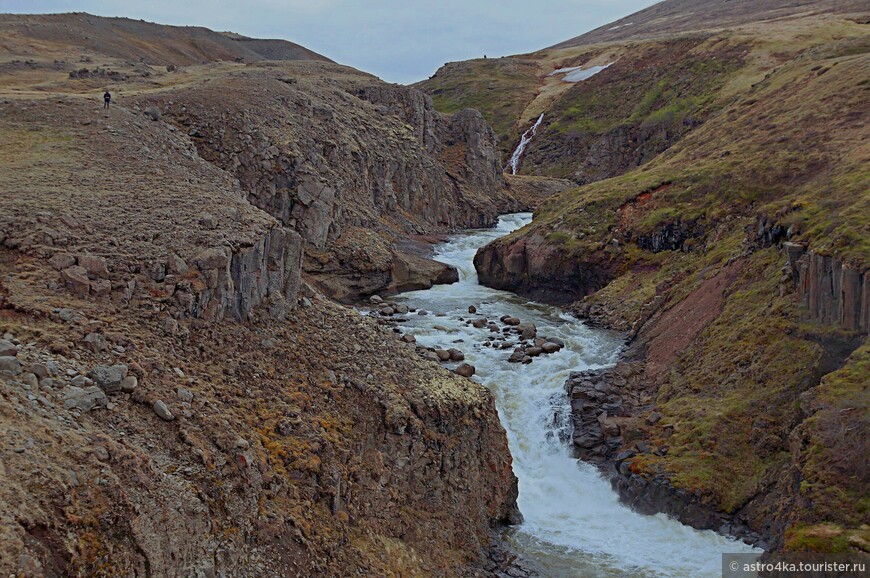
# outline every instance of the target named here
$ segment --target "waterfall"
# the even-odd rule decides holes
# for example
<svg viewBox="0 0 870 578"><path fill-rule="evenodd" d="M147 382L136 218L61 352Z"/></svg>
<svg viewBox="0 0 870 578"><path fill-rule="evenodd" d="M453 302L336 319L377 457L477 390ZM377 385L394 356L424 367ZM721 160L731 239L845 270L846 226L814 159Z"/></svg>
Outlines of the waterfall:
<svg viewBox="0 0 870 578"><path fill-rule="evenodd" d="M520 160L525 149L535 134L537 129L542 122L545 115L542 113L537 120L534 125L522 134L520 142L512 154L509 164L511 168L511 174L516 175L519 165Z"/></svg>

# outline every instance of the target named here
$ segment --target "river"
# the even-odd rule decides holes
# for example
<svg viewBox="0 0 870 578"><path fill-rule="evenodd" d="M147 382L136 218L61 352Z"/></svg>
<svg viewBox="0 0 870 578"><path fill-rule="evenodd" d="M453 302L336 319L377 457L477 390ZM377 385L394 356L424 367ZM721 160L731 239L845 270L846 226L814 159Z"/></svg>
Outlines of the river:
<svg viewBox="0 0 870 578"><path fill-rule="evenodd" d="M558 308L529 301L507 292L490 289L479 284L472 260L478 248L532 221L530 212L502 216L496 228L469 232L436 247L436 259L458 267L459 282L396 296L395 301L430 312L426 315L412 314L399 326L425 346L460 349L476 370L474 378L493 392L513 457L513 468L519 480L519 506L526 522L506 532L506 538L516 550L542 568L548 577L638 576L643 577L720 577L722 552L755 552L751 547L709 531L697 531L663 515L647 516L636 513L619 503L617 496L595 467L572 458L570 447L570 406L563 386L570 372L613 365L623 342L618 334L589 327ZM492 335L487 328L475 329L464 322L482 316L496 321L506 313L537 325L538 335L563 339L566 346L559 353L537 357L530 365L511 364L506 361L513 349L496 349L482 345ZM475 315L468 314L470 304L478 308Z"/></svg>

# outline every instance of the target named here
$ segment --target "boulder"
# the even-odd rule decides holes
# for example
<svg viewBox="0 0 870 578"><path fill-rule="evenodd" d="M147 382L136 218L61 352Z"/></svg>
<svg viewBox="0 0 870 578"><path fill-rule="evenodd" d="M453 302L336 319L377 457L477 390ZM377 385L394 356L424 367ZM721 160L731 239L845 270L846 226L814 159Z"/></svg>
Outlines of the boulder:
<svg viewBox="0 0 870 578"><path fill-rule="evenodd" d="M454 348L450 348L452 349L448 349L449 357L451 361L463 361L465 358L464 354L460 351Z"/></svg>
<svg viewBox="0 0 870 578"><path fill-rule="evenodd" d="M468 307L468 313L473 314L474 314L477 312L477 308L474 306L472 305Z"/></svg>
<svg viewBox="0 0 870 578"><path fill-rule="evenodd" d="M528 340L533 339L537 336L536 326L532 323L522 323L516 326L517 331L520 333L520 338L523 340Z"/></svg>
<svg viewBox="0 0 870 578"><path fill-rule="evenodd" d="M55 270L63 270L73 266L76 264L76 260L73 255L66 253L57 253L49 259L49 263Z"/></svg>
<svg viewBox="0 0 870 578"><path fill-rule="evenodd" d="M85 412L89 411L97 406L104 407L108 405L108 400L104 392L98 386L93 386L82 388L71 386L67 386L64 391L64 407L67 409L76 409Z"/></svg>
<svg viewBox="0 0 870 578"><path fill-rule="evenodd" d="M89 372L89 376L97 385L101 389L109 394L118 393L122 391L121 384L128 372L128 366L124 364L118 364L113 366L101 365L97 365Z"/></svg>
<svg viewBox="0 0 870 578"><path fill-rule="evenodd" d="M131 393L135 390L138 385L138 380L136 376L132 375L128 375L122 379L120 383L120 391L126 393Z"/></svg>
<svg viewBox="0 0 870 578"><path fill-rule="evenodd" d="M647 425L654 425L660 421L663 417L661 413L657 412L652 412L646 419Z"/></svg>
<svg viewBox="0 0 870 578"><path fill-rule="evenodd" d="M464 377L469 378L475 373L475 367L467 363L463 363L457 367L455 371L458 374Z"/></svg>
<svg viewBox="0 0 870 578"><path fill-rule="evenodd" d="M104 336L100 333L92 332L87 335L84 339L85 345L95 353L99 353L108 349L108 344Z"/></svg>
<svg viewBox="0 0 870 578"><path fill-rule="evenodd" d="M519 326L521 323L520 319L515 317L508 317L505 319L503 319L503 321L506 325L511 326Z"/></svg>
<svg viewBox="0 0 870 578"><path fill-rule="evenodd" d="M64 283L73 293L82 296L88 295L90 288L90 282L86 269L80 266L72 266L61 271L61 276Z"/></svg>
<svg viewBox="0 0 870 578"><path fill-rule="evenodd" d="M472 322L472 326L476 328L482 328L486 326L488 322L488 320L484 318L480 318L473 321Z"/></svg>
<svg viewBox="0 0 870 578"><path fill-rule="evenodd" d="M10 341L4 339L0 339L0 357L13 357L17 356L18 350L17 346Z"/></svg>
<svg viewBox="0 0 870 578"><path fill-rule="evenodd" d="M449 361L451 356L449 351L442 349L436 349L434 352L438 359L443 362Z"/></svg>
<svg viewBox="0 0 870 578"><path fill-rule="evenodd" d="M166 421L171 421L174 419L174 415L173 415L166 404L161 400L156 400L153 404L153 410L157 416Z"/></svg>
<svg viewBox="0 0 870 578"><path fill-rule="evenodd" d="M404 334L401 338L402 341L406 343L416 343L416 339L414 335L408 334Z"/></svg>
<svg viewBox="0 0 870 578"><path fill-rule="evenodd" d="M554 353L560 350L562 348L558 344L551 342L546 342L541 348L542 352L549 354Z"/></svg>
<svg viewBox="0 0 870 578"><path fill-rule="evenodd" d="M18 375L22 372L21 365L19 361L16 357L10 356L2 356L0 359L0 371L5 371L10 373L13 375Z"/></svg>
<svg viewBox="0 0 870 578"><path fill-rule="evenodd" d="M539 347L531 347L527 349L526 350L526 354L530 357L536 357L540 355L542 353L543 349Z"/></svg>
<svg viewBox="0 0 870 578"><path fill-rule="evenodd" d="M404 315L408 313L409 313L409 307L403 304L399 304L394 307L394 309L397 314Z"/></svg>
<svg viewBox="0 0 870 578"><path fill-rule="evenodd" d="M376 295L371 295L369 298L369 302L373 304L380 304L384 301L383 300L380 296Z"/></svg>
<svg viewBox="0 0 870 578"><path fill-rule="evenodd" d="M108 278L109 274L106 261L104 258L91 255L85 254L78 256L77 261L78 266L84 269L87 275L90 279L103 278L103 279Z"/></svg>

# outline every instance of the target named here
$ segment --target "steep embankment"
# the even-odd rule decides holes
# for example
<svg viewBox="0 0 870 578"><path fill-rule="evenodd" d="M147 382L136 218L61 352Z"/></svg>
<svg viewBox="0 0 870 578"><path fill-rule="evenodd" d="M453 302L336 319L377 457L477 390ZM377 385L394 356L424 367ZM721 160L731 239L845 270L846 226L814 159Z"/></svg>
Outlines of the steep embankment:
<svg viewBox="0 0 870 578"><path fill-rule="evenodd" d="M334 252L353 228L370 230L369 248L383 246L388 264L395 258L389 243L393 236L486 220L497 211L500 173L481 171L473 156L487 149L474 112L448 117L430 111L425 97L330 63L216 63L168 72L140 62L144 76L113 57L92 53L90 66L106 73L83 74L51 50L74 51L59 37L51 47L12 37L7 52L0 82L0 393L0 446L0 572L24 576L478 575L482 566L506 568L511 557L489 560L492 528L517 520L516 486L505 436L488 391L419 357L390 331L328 300L304 283L303 254L310 248ZM446 205L436 216L396 175L403 170ZM117 100L107 111L98 100L106 81ZM329 135L358 145L341 153ZM426 123L407 118L412 111L430 115ZM366 102L359 91L383 91ZM331 200L321 194L325 186L336 186Z"/></svg>
<svg viewBox="0 0 870 578"><path fill-rule="evenodd" d="M544 121L525 153L520 173L566 178L585 184L624 173L651 160L726 106L734 96L795 55L825 39L834 40L855 34L856 24L838 15L860 11L860 2L785 3L776 1L723 3L690 0L665 2L572 40L529 55L446 64L429 79L415 85L433 96L437 108L452 111L469 105L478 108L499 134L503 164L520 139L520 134L544 112ZM569 82L572 69L588 69L606 67L584 80ZM725 28L742 24L739 29Z"/></svg>
<svg viewBox="0 0 870 578"><path fill-rule="evenodd" d="M184 29L79 14L44 16L11 16L0 23L9 33L0 85L11 95L100 93L107 86L120 105L147 112L154 120L172 124L191 138L200 156L239 178L248 200L302 235L308 248L306 266L314 283L331 296L346 302L370 293L422 288L456 278L454 270L396 250L395 244L407 235L436 233L462 227L491 225L498 213L525 208L505 188L493 134L479 113L465 109L449 116L435 111L430 99L419 91L385 84L370 75L317 58L296 59L277 41L254 41L200 29ZM239 44L261 47L263 55L233 56ZM284 62L263 61L264 57L292 59ZM76 43L80 34L88 39L84 46ZM128 51L138 59L118 57ZM82 52L77 63L68 56Z"/></svg>
<svg viewBox="0 0 870 578"><path fill-rule="evenodd" d="M715 104L707 118L661 154L622 175L568 191L543 204L532 225L481 250L475 262L484 283L565 303L595 322L629 332L633 347L615 371L575 375L566 386L573 399L577 455L604 465L625 498L644 511L668 511L693 524L766 541L767 546L801 550L868 550L870 472L865 465L870 418L866 357L870 312L867 271L870 260L870 185L867 131L870 47L865 15L845 17L805 16L717 31L690 50L662 55L669 70L686 68L690 83L679 91L689 95L706 69L726 70L702 97ZM606 94L608 81L620 85L633 75L615 65L598 74L599 94ZM697 46L745 46L737 59L723 63ZM648 45L698 43L695 37L653 41ZM653 99L650 114L671 110L667 104ZM539 152L546 142L546 129L538 143ZM621 99L609 106L620 112Z"/></svg>

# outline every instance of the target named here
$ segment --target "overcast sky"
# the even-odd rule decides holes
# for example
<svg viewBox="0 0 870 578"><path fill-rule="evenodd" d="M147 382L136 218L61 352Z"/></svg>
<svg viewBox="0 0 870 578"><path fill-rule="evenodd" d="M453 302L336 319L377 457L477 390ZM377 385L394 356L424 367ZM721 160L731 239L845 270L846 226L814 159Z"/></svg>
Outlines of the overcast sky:
<svg viewBox="0 0 870 578"><path fill-rule="evenodd" d="M657 0L468 0L155 0L127 1L123 0L0 0L0 12L60 12L83 11L104 16L122 16L173 25L198 25L221 31L231 31L254 37L288 39L327 56L338 62L375 74L389 82L409 83L426 78L445 62L488 56L493 57L529 52L555 44L654 4Z"/></svg>

